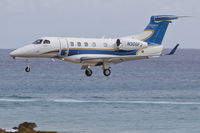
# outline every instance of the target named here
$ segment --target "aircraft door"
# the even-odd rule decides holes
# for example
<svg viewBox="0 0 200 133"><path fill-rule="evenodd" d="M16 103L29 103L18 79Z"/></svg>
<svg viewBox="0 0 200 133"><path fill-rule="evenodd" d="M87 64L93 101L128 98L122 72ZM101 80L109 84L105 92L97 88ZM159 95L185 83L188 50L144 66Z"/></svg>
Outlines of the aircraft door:
<svg viewBox="0 0 200 133"><path fill-rule="evenodd" d="M64 56L68 56L69 51L69 47L67 39L63 38L58 38L60 44L59 55L59 56L64 57Z"/></svg>

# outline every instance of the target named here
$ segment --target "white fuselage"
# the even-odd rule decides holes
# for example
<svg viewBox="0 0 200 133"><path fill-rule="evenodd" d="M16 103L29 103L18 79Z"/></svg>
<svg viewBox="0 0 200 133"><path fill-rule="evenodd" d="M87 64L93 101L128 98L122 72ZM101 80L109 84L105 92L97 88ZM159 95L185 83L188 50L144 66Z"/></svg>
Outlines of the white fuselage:
<svg viewBox="0 0 200 133"><path fill-rule="evenodd" d="M74 38L54 37L45 37L40 39L42 43L36 44L31 44L23 47L16 50L11 53L11 56L15 57L24 58L57 58L66 61L74 63L78 63L82 64L84 62L81 62L81 58L86 57L94 57L98 58L103 57L118 57L122 56L125 57L136 55L141 56L156 55L160 55L162 51L163 47L162 45L150 46L145 42L136 40L129 40L125 41L123 40L121 45L117 47L116 40L117 39L107 39L103 38L99 39L89 38ZM102 59L97 59L95 60L87 61L89 65L94 65L95 63L100 61ZM45 43L46 40L50 42L51 43Z"/></svg>

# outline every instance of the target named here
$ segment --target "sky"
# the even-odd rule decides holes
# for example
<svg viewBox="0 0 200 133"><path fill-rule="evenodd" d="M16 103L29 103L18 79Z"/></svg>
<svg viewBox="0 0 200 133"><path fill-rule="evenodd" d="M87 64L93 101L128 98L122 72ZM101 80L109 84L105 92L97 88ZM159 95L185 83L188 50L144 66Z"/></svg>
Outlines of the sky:
<svg viewBox="0 0 200 133"><path fill-rule="evenodd" d="M172 48L179 42L181 48L191 48L200 49L200 9L200 0L0 0L0 48L7 49L17 48L31 43L40 37L50 36L65 37L84 37L99 38L103 37L108 38L114 38L137 34L141 33L149 22L151 15L168 15L193 16L189 18L183 18L172 23L169 26L163 42L164 48Z"/></svg>

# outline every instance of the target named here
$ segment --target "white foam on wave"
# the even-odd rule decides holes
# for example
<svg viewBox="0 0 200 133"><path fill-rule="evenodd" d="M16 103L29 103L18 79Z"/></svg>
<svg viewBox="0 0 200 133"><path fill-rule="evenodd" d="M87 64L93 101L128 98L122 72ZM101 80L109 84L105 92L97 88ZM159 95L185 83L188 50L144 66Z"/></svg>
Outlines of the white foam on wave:
<svg viewBox="0 0 200 133"><path fill-rule="evenodd" d="M106 100L102 101L100 100L92 101L88 101L90 100L86 101L82 100L68 99L53 99L55 100L50 100L54 102L70 103L112 103L110 104L114 103L118 103L131 104L166 104L181 105L200 105L200 102L184 102L168 101L104 101Z"/></svg>
<svg viewBox="0 0 200 133"><path fill-rule="evenodd" d="M27 102L38 101L35 99L9 99L4 98L0 99L0 101L9 102Z"/></svg>
<svg viewBox="0 0 200 133"><path fill-rule="evenodd" d="M169 104L174 105L200 105L200 102L184 102L168 101L117 101L101 100L85 100L69 99L46 99L45 101L55 102L62 103L105 103L112 104L116 103L133 104L166 104L171 105ZM0 98L0 103L1 101L4 102L27 102L42 101L42 99L38 100L40 99L14 99L2 98L1 100Z"/></svg>
<svg viewBox="0 0 200 133"><path fill-rule="evenodd" d="M71 103L78 103L89 102L91 101L84 101L72 99L54 99L49 101L58 102Z"/></svg>
<svg viewBox="0 0 200 133"><path fill-rule="evenodd" d="M14 129L6 129L6 132L13 132L13 133L18 131Z"/></svg>
<svg viewBox="0 0 200 133"><path fill-rule="evenodd" d="M200 105L200 103L198 102L181 102L167 101L115 101L121 103L126 103L141 104L170 104L185 105Z"/></svg>

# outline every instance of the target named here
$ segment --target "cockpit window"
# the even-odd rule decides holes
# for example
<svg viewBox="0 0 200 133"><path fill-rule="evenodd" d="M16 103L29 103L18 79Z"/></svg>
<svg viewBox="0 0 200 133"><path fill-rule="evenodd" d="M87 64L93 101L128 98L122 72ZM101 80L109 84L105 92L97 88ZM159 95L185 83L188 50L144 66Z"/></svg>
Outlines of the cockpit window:
<svg viewBox="0 0 200 133"><path fill-rule="evenodd" d="M44 40L43 44L50 44L50 41L48 40Z"/></svg>
<svg viewBox="0 0 200 133"><path fill-rule="evenodd" d="M43 40L41 39L39 39L34 42L32 43L35 44L41 44Z"/></svg>

